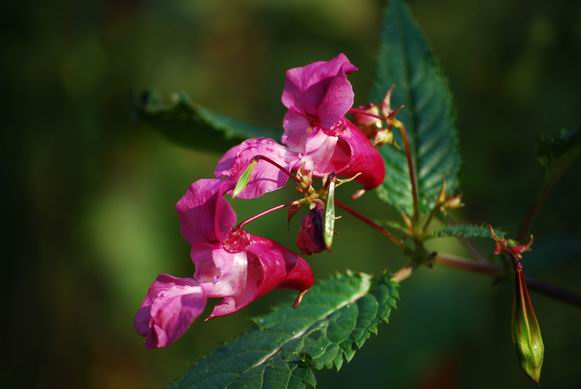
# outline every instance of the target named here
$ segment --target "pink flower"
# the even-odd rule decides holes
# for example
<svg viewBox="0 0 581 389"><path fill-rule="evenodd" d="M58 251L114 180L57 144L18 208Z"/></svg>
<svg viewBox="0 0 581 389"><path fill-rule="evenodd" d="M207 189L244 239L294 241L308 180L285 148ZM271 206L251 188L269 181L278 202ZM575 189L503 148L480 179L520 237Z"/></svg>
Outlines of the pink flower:
<svg viewBox="0 0 581 389"><path fill-rule="evenodd" d="M360 173L356 180L368 190L382 184L385 173L385 166L381 156L362 131L343 117L353 105L354 99L353 89L347 78L348 74L357 71L344 54L340 54L329 61L320 61L301 67L289 69L286 74L286 81L281 101L288 110L283 120L284 133L281 141L293 152L297 154L297 164L301 164L316 176L321 176L333 172L341 176L348 177Z"/></svg>
<svg viewBox="0 0 581 389"><path fill-rule="evenodd" d="M288 110L283 122L285 131L282 140L292 150L296 152L304 152L308 136L307 131L309 127L316 128L326 131L333 135L338 129L334 128L352 106L354 101L354 93L351 85L346 76L358 70L355 66L351 64L344 54L340 54L329 61L318 61L303 67L291 68L286 73L286 81L282 96L282 103Z"/></svg>
<svg viewBox="0 0 581 389"><path fill-rule="evenodd" d="M196 268L193 278L178 278L161 274L152 285L134 321L135 330L146 339L146 346L152 348L165 347L178 339L205 308L207 298L221 298L207 319L228 315L238 311L262 295L276 288L289 288L304 292L313 285L314 279L312 271L305 260L273 241L236 228L236 215L223 196L229 185L219 179L203 179L193 183L176 206L180 219L182 236L192 245L191 256Z"/></svg>
<svg viewBox="0 0 581 389"><path fill-rule="evenodd" d="M233 147L225 153L218 163L214 173L217 178L220 178L229 183L229 189L233 189L240 177L254 157L261 155L267 157L278 164L287 169L293 156L289 154L286 148L273 140L268 138L253 138L245 141L238 145ZM264 194L278 189L284 186L288 180L288 176L275 166L263 160L259 160L246 187L238 197L248 199L259 197Z"/></svg>
<svg viewBox="0 0 581 389"><path fill-rule="evenodd" d="M324 205L318 201L314 208L310 210L303 218L301 224L298 235L297 234L296 244L303 254L308 255L326 250L323 234L323 219Z"/></svg>

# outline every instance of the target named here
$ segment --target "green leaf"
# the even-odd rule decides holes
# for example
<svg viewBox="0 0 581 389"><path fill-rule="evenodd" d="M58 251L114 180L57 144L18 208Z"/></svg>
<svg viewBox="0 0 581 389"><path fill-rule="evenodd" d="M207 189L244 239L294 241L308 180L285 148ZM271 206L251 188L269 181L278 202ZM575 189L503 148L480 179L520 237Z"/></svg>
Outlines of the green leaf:
<svg viewBox="0 0 581 389"><path fill-rule="evenodd" d="M452 97L446 81L433 57L432 53L408 7L402 0L391 0L384 16L376 74L371 100L381 102L390 85L395 85L392 97L392 106L406 105L397 116L405 125L408 131L417 175L420 207L420 212L427 213L434 205L444 176L450 193L457 192L459 184L460 158ZM380 198L399 209L411 215L413 207L410 181L405 156L402 152L388 146L382 146L381 152L388 166L385 181L378 191ZM401 145L401 136L398 140Z"/></svg>
<svg viewBox="0 0 581 389"><path fill-rule="evenodd" d="M560 175L574 159L578 157L581 152L581 131L579 127L574 128L562 128L558 136L554 137L540 137L537 141L537 154L539 161L546 171L548 177L554 177Z"/></svg>
<svg viewBox="0 0 581 389"><path fill-rule="evenodd" d="M157 129L171 140L183 146L199 150L223 151L247 138L256 137L266 137L275 138L279 137L281 131L270 129L257 128L228 117L214 113L198 105L192 103L186 94L172 94L169 101L164 101L154 90L146 90L133 102L133 112L137 118Z"/></svg>
<svg viewBox="0 0 581 389"><path fill-rule="evenodd" d="M488 225L459 224L455 225L448 225L439 229L432 231L428 238L451 237L480 238L492 238ZM503 231L495 228L495 232L498 237L503 237L507 234Z"/></svg>
<svg viewBox="0 0 581 389"><path fill-rule="evenodd" d="M170 386L176 388L308 388L316 385L313 369L332 368L340 369L344 362L352 359L356 350L362 346L371 333L376 333L379 322L386 322L398 299L398 284L387 275L374 282L369 275L348 273L331 278L316 285L305 297L299 309L293 309L290 302L279 306L272 313L255 319L255 327L240 337L220 347L195 364L186 374Z"/></svg>

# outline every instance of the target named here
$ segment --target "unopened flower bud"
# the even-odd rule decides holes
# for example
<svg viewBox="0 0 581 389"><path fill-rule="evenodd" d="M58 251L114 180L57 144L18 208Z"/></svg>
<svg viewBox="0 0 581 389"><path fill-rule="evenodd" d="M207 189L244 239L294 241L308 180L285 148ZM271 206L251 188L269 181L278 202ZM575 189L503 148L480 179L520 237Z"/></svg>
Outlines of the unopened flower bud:
<svg viewBox="0 0 581 389"><path fill-rule="evenodd" d="M531 299L529 295L525 278L522 266L518 259L514 259L515 263L515 292L513 305L512 328L512 333L513 341L516 346L522 368L531 379L538 383L540 378L544 355L544 346L538 321L535 314Z"/></svg>
<svg viewBox="0 0 581 389"><path fill-rule="evenodd" d="M377 132L373 140L373 144L376 146L384 145L386 144L393 145L397 147L398 146L395 140L394 134L392 129L383 129L378 131Z"/></svg>
<svg viewBox="0 0 581 389"><path fill-rule="evenodd" d="M442 207L446 209L457 209L463 207L464 205L462 202L462 197L461 195L458 195L454 196L449 196L443 204Z"/></svg>
<svg viewBox="0 0 581 389"><path fill-rule="evenodd" d="M303 254L308 255L326 250L326 247L323 234L324 207L322 203L316 202L314 207L303 217L296 241L297 246Z"/></svg>
<svg viewBox="0 0 581 389"><path fill-rule="evenodd" d="M383 123L380 117L380 107L374 103L370 103L363 106L358 107L353 113L352 118L352 122L362 130L369 138L373 139L378 130L383 129Z"/></svg>
<svg viewBox="0 0 581 389"><path fill-rule="evenodd" d="M502 253L508 254L511 258L515 258L521 261L523 253L530 250L534 240L532 234L529 241L529 242L525 244L519 244L517 241L497 236L492 226L490 224L489 227L492 239L495 241L495 250L493 254L498 255Z"/></svg>

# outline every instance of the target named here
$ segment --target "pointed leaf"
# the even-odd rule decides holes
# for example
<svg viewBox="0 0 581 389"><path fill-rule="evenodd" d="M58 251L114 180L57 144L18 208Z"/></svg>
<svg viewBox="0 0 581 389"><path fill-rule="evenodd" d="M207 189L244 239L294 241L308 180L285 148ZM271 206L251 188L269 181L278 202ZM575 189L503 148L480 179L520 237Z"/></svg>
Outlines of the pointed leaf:
<svg viewBox="0 0 581 389"><path fill-rule="evenodd" d="M431 51L409 9L403 0L391 0L384 16L376 75L371 100L377 102L381 101L390 86L395 85L392 97L392 106L406 105L397 116L405 125L409 134L418 183L418 188L421 212L428 213L435 202L444 176L451 194L458 190L458 176L461 162L459 152L452 97L446 81L432 55ZM380 198L408 214L412 212L412 196L405 155L392 147L382 146L381 152L388 166L385 181L378 191Z"/></svg>
<svg viewBox="0 0 581 389"><path fill-rule="evenodd" d="M163 101L155 91L146 90L133 102L133 111L136 117L157 129L171 140L185 147L201 150L223 151L247 138L256 137L267 137L276 138L280 136L279 130L257 128L228 117L214 113L202 107L192 103L185 94L173 94L170 101Z"/></svg>
<svg viewBox="0 0 581 389"><path fill-rule="evenodd" d="M298 309L293 309L290 302L281 305L269 314L255 319L255 327L240 337L220 347L195 364L184 376L170 386L177 388L307 388L317 385L312 369L333 368L338 369L353 357L356 350L361 347L371 333L376 333L379 322L386 322L398 299L398 284L387 275L374 282L369 275L348 273L323 281L311 289Z"/></svg>

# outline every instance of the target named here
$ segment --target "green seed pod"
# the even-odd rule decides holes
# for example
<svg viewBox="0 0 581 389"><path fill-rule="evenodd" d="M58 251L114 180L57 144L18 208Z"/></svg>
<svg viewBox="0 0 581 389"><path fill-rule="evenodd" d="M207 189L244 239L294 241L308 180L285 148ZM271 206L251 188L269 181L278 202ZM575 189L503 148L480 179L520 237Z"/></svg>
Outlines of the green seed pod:
<svg viewBox="0 0 581 389"><path fill-rule="evenodd" d="M540 379L544 355L544 346L538 321L528 291L522 266L519 261L515 266L515 292L513 305L512 328L512 333L513 341L516 346L522 368L531 379L538 383Z"/></svg>

